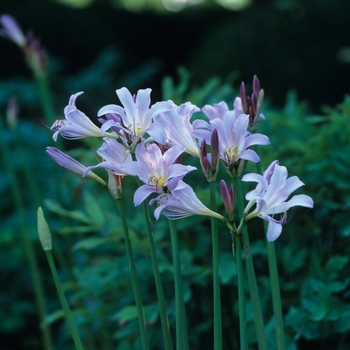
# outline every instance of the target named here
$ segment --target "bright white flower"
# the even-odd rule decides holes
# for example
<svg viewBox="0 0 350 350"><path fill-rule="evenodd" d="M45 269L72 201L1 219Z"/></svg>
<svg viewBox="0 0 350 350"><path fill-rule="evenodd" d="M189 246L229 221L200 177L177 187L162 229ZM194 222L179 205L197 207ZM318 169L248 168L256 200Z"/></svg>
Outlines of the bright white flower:
<svg viewBox="0 0 350 350"><path fill-rule="evenodd" d="M312 198L306 195L296 195L287 201L290 194L298 188L304 185L297 176L293 176L287 179L288 174L286 167L278 165L278 161L273 161L262 175L251 173L243 176L241 181L252 182L257 182L256 189L246 194L246 198L249 202L244 211L245 220L249 220L255 217L259 217L269 222L267 233L267 239L272 242L279 237L282 231L282 226L286 221L287 214L286 213L289 208L296 206L301 206L310 208L314 207ZM280 219L278 220L273 217L276 214L282 214ZM256 208L248 214L249 210L256 203Z"/></svg>

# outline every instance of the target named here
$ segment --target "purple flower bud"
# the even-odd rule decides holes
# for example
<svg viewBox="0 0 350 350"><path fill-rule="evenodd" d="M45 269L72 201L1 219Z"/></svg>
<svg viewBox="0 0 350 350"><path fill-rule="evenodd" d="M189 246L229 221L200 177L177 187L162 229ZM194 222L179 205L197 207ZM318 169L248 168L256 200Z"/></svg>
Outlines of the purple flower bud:
<svg viewBox="0 0 350 350"><path fill-rule="evenodd" d="M232 185L228 189L227 185L224 180L220 180L220 188L223 201L225 209L228 215L231 222L234 220L234 189Z"/></svg>
<svg viewBox="0 0 350 350"><path fill-rule="evenodd" d="M24 47L26 43L26 39L23 33L15 19L12 16L8 15L4 15L0 16L0 23L3 27L4 28L0 28L0 36L2 36L12 41L20 47L22 48Z"/></svg>
<svg viewBox="0 0 350 350"><path fill-rule="evenodd" d="M220 155L219 142L218 134L217 129L214 129L211 136L211 159L213 172L215 173L215 178L218 171Z"/></svg>
<svg viewBox="0 0 350 350"><path fill-rule="evenodd" d="M251 97L251 104L253 116L253 118L255 117L257 109L258 95L256 95L253 93Z"/></svg>
<svg viewBox="0 0 350 350"><path fill-rule="evenodd" d="M258 78L256 74L255 76L254 74L252 87L253 91L253 95L255 95L257 99L258 98L260 91L260 83Z"/></svg>
<svg viewBox="0 0 350 350"><path fill-rule="evenodd" d="M84 172L87 168L74 159L58 149L53 147L47 147L46 151L49 156L60 166L65 169L75 174L83 176ZM106 182L101 178L91 171L85 176L91 178L105 186L106 186Z"/></svg>
<svg viewBox="0 0 350 350"><path fill-rule="evenodd" d="M245 86L243 80L240 86L240 94L242 105L242 109L245 114L248 114L249 102L247 98Z"/></svg>

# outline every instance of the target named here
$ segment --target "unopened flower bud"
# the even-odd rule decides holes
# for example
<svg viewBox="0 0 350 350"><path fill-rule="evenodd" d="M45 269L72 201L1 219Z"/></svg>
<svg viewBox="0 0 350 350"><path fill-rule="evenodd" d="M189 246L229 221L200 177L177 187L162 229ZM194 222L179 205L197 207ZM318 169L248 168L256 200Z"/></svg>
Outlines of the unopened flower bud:
<svg viewBox="0 0 350 350"><path fill-rule="evenodd" d="M37 213L37 228L39 237L43 250L46 251L52 250L52 244L51 233L48 225L45 219L42 208L40 207L39 206Z"/></svg>
<svg viewBox="0 0 350 350"><path fill-rule="evenodd" d="M219 166L219 147L218 134L216 129L214 129L211 136L211 152L212 153L208 154L206 148L206 142L204 139L200 147L200 161L202 168L204 174L208 182L212 182L216 180L217 175Z"/></svg>
<svg viewBox="0 0 350 350"><path fill-rule="evenodd" d="M216 129L214 129L211 136L211 156L212 176L214 179L215 181L218 172L220 156L219 142L218 133Z"/></svg>
<svg viewBox="0 0 350 350"><path fill-rule="evenodd" d="M111 171L108 171L108 189L111 195L114 199L121 199L122 193L122 176L113 174Z"/></svg>
<svg viewBox="0 0 350 350"><path fill-rule="evenodd" d="M98 182L104 186L107 186L106 182L92 171L87 172L87 174L84 174L87 168L76 160L66 154L58 149L53 147L47 147L46 151L53 161L66 170L67 170L78 175L84 176L92 179Z"/></svg>
<svg viewBox="0 0 350 350"><path fill-rule="evenodd" d="M48 59L47 54L45 50L42 46L39 39L30 31L27 35L27 42L24 48L24 51L28 65L36 77L42 77L46 75L47 69L47 63Z"/></svg>
<svg viewBox="0 0 350 350"><path fill-rule="evenodd" d="M234 220L234 189L232 185L228 188L226 183L223 179L220 182L220 188L223 201L225 209L231 222Z"/></svg>
<svg viewBox="0 0 350 350"><path fill-rule="evenodd" d="M252 87L253 91L253 95L255 95L257 99L258 98L260 91L260 83L258 78L256 74L255 76L254 74Z"/></svg>
<svg viewBox="0 0 350 350"><path fill-rule="evenodd" d="M0 24L1 24L3 28L0 28L0 36L2 36L12 41L20 47L22 48L25 46L26 42L26 38L23 33L21 29L16 21L12 16L8 15L3 15L1 16L0 17Z"/></svg>

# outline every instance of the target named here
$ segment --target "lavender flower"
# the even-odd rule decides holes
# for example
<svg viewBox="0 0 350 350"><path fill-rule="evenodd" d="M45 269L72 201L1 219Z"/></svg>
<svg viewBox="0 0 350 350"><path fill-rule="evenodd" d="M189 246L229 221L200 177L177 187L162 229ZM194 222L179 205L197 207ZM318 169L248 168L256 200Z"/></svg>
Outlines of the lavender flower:
<svg viewBox="0 0 350 350"><path fill-rule="evenodd" d="M53 147L47 147L46 150L47 153L51 158L53 160L60 166L66 170L79 175L83 176L84 172L86 171L86 167L74 159L58 149ZM105 186L107 185L105 181L93 172L91 172L86 176L100 183Z"/></svg>
<svg viewBox="0 0 350 350"><path fill-rule="evenodd" d="M98 112L98 116L106 115L106 119L98 119L105 125L109 125L113 122L113 126L125 144L132 146L139 142L151 125L155 115L172 107L170 103L163 102L155 104L150 109L151 98L150 100L151 89L149 88L140 90L133 97L127 88L123 87L115 91L124 107L113 104L107 105L101 108Z"/></svg>
<svg viewBox="0 0 350 350"><path fill-rule="evenodd" d="M154 122L148 131L148 133L153 140L163 145L171 147L177 145L184 147L186 152L199 158L199 148L194 136L192 134L193 128L190 122L190 119L193 113L200 111L200 109L191 103L187 102L179 106L173 104L173 108L158 115L154 118Z"/></svg>
<svg viewBox="0 0 350 350"><path fill-rule="evenodd" d="M54 123L50 129L55 131L52 138L56 141L59 134L68 139L77 139L90 136L95 137L101 137L106 136L114 138L117 138L117 136L113 134L105 132L105 128L101 129L94 124L84 113L77 109L76 104L76 99L84 92L79 92L70 96L69 104L64 108L65 120L58 120Z"/></svg>
<svg viewBox="0 0 350 350"><path fill-rule="evenodd" d="M122 165L132 161L131 153L124 146L114 139L110 138L104 138L104 142L102 146L96 152L103 158L102 162L94 166L90 166L85 169L83 176L87 176L91 169L100 168L105 168L109 172L115 175L126 175L122 169Z"/></svg>
<svg viewBox="0 0 350 350"><path fill-rule="evenodd" d="M136 190L134 197L134 203L136 207L152 193L162 193L165 186L175 186L170 184L172 180L176 182L190 171L197 169L191 166L187 166L175 163L176 159L186 150L180 146L175 146L169 149L163 155L160 149L156 144L149 144L139 143L136 148L136 157L137 161L127 163L121 168L128 174L138 176L145 184Z"/></svg>
<svg viewBox="0 0 350 350"><path fill-rule="evenodd" d="M249 148L253 145L264 145L269 144L269 140L267 136L260 134L250 134L247 130L249 123L249 116L246 114L240 114L240 109L231 111L223 104L212 107L206 106L203 109L204 113L208 113L210 119L209 123L202 121L195 121L193 124L194 130L193 135L199 139L203 139L210 145L212 132L215 128L218 133L220 154L220 158L228 171L233 176L239 176L245 166L246 161L259 162L260 159L256 152ZM236 98L235 104L239 109L239 102Z"/></svg>
<svg viewBox="0 0 350 350"><path fill-rule="evenodd" d="M169 194L163 194L154 199L150 200L150 205L157 203L158 207L155 209L154 216L158 220L161 214L165 216L169 219L179 219L194 215L198 215L211 216L217 218L221 220L225 220L223 216L211 210L204 205L198 198L191 187L182 181L179 181L175 189Z"/></svg>
<svg viewBox="0 0 350 350"><path fill-rule="evenodd" d="M269 222L267 233L267 239L272 242L279 237L282 231L282 226L286 221L287 215L286 213L289 208L296 206L301 206L310 208L314 207L312 198L306 195L296 195L286 201L292 192L304 184L297 176L293 176L287 179L288 174L286 167L279 165L278 161L273 161L262 175L251 173L243 176L241 181L251 182L251 181L259 183L254 190L246 194L246 199L250 201L244 211L245 219L247 221L255 217L259 217ZM279 220L272 217L276 214L282 214ZM248 214L250 208L256 203L256 208Z"/></svg>

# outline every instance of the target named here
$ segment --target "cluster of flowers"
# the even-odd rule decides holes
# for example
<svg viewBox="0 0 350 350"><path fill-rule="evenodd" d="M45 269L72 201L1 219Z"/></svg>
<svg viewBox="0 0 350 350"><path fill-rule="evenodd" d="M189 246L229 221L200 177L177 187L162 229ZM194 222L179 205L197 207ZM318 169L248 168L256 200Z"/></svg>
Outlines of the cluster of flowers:
<svg viewBox="0 0 350 350"><path fill-rule="evenodd" d="M83 92L73 94L64 110L65 119L56 121L51 128L54 132L53 139L57 140L58 134L68 139L77 139L85 137L96 137L103 138L103 145L96 151L103 160L98 164L87 168L56 148L48 147L47 152L54 161L64 168L77 174L92 178L107 185L114 198L120 198L122 179L126 175L137 176L144 184L137 189L134 195L134 203L137 207L153 193L158 195L148 203L157 206L153 214L157 220L161 214L171 219L177 219L192 215L208 215L227 222L223 216L209 209L198 199L193 190L183 179L187 173L196 170L196 167L181 164L181 156L184 152L199 158L202 169L209 183L216 180L218 169L221 162L231 177L240 177L247 161L260 162L260 157L250 146L270 144L268 137L255 132L259 120L265 117L259 112L264 94L256 75L253 80L253 93L251 97L247 97L245 86L242 82L239 96L234 101L234 107L231 111L225 102L204 106L201 110L209 120L197 119L191 122L193 113L201 112L199 108L189 101L178 106L171 101L158 102L151 106L151 89L140 90L133 96L125 86L116 92L123 107L113 104L102 107L97 113L102 127L96 126L87 116L76 107L76 100ZM296 195L287 200L291 193L304 184L295 176L288 178L287 169L275 160L262 175L251 173L243 176L242 181L257 182L256 188L245 196L248 201L243 217L245 222L255 217L259 217L269 222L267 236L268 241L274 241L282 232L282 224L286 222L286 212L289 208L297 205L312 208L313 200L307 195ZM220 185L224 205L231 223L233 221L234 205L234 191L232 185L229 189L222 179ZM107 170L109 177L108 185L91 170L102 167ZM281 213L279 219L273 216ZM206 152L210 145L210 153Z"/></svg>

